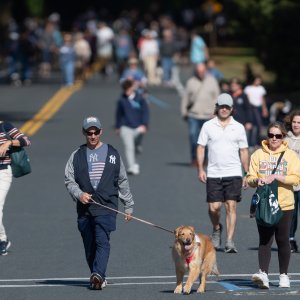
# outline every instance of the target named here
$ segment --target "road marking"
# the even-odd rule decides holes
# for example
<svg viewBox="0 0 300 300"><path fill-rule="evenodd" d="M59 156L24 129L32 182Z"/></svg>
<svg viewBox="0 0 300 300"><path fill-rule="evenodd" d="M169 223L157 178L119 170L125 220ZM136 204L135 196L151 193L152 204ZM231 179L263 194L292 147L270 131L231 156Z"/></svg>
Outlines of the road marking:
<svg viewBox="0 0 300 300"><path fill-rule="evenodd" d="M66 278L46 278L24 279L0 279L0 288L22 288L35 287L33 288L42 287L62 287L70 285L75 286L89 286L89 278L84 277L78 278L72 278L68 277ZM220 281L214 280L208 280L206 284L217 284L223 287L228 292L250 292L248 291L256 292L261 291L252 283L250 279L252 274L223 274L218 277L225 278ZM118 286L131 286L154 285L175 285L177 281L166 281L165 279L175 279L177 277L173 275L169 276L137 276L115 277L107 277L109 287ZM300 279L291 280L292 285L291 289L295 288L299 289ZM270 290L275 291L283 291L277 287L278 280L270 280L271 283L276 283L276 286L271 286ZM300 273L291 273L290 276L300 276ZM239 277L248 277L249 280L240 280ZM280 274L272 273L268 277L277 276ZM287 292L291 293L294 292L289 289ZM226 278L233 278L230 280L224 280ZM216 276L208 276L212 278ZM160 282L159 279L164 279ZM23 283L28 282L28 285ZM199 284L197 281L195 284Z"/></svg>
<svg viewBox="0 0 300 300"><path fill-rule="evenodd" d="M74 93L81 89L83 83L78 83L70 87L64 87L58 90L54 95L34 116L31 120L27 121L21 128L20 126L20 131L28 136L32 136L51 118Z"/></svg>
<svg viewBox="0 0 300 300"><path fill-rule="evenodd" d="M0 282L5 282L24 281L22 282L29 281L52 280L76 280L74 281L83 280L87 280L90 278L86 277L68 277L64 278L58 277L51 277L49 278L30 278L24 279L26 278L12 279L0 279ZM161 279L172 278L176 278L176 276L174 275L155 275L151 276L129 276L109 277L105 277L109 280L124 280L131 279ZM254 274L250 273L252 274L241 273L243 274L221 274L217 277L235 277L235 278L242 277L247 277L252 278L250 277ZM268 273L269 277L275 276L279 276L279 273ZM289 276L300 276L300 273L288 273ZM212 277L216 277L215 275L209 275L208 278ZM187 278L187 274L183 277ZM300 281L300 280L293 280L296 281Z"/></svg>
<svg viewBox="0 0 300 300"><path fill-rule="evenodd" d="M242 288L237 285L232 283L233 282L225 282L219 281L221 282L217 282L227 290L230 291L235 291L250 290L254 288L251 287L246 287L248 288L242 287Z"/></svg>
<svg viewBox="0 0 300 300"><path fill-rule="evenodd" d="M164 108L165 109L169 107L169 104L168 104L162 100L151 94L148 94L146 97L146 99L150 102L151 102L161 108Z"/></svg>

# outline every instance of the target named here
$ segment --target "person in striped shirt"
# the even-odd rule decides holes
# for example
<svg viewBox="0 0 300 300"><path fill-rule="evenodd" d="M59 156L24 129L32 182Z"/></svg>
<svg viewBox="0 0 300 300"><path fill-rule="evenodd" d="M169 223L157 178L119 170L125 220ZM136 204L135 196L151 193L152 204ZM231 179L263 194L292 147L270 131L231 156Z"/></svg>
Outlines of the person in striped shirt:
<svg viewBox="0 0 300 300"><path fill-rule="evenodd" d="M5 203L6 197L11 185L12 179L12 173L10 165L11 165L10 152L11 147L22 147L29 146L30 142L28 138L9 122L1 122L0 127L0 255L7 255L8 249L11 245L11 243L7 236L3 222L3 208Z"/></svg>

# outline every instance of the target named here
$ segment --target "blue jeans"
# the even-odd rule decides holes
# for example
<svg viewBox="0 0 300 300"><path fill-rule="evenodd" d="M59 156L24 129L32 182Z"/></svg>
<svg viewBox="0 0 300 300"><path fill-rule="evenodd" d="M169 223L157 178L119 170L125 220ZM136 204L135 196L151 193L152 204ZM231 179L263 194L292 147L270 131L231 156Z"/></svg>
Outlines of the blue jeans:
<svg viewBox="0 0 300 300"><path fill-rule="evenodd" d="M295 206L292 218L290 232L290 238L295 238L295 234L297 229L298 219L298 213L300 205L300 191L296 191L294 192Z"/></svg>
<svg viewBox="0 0 300 300"><path fill-rule="evenodd" d="M75 66L73 61L67 61L69 62L65 62L61 65L63 76L63 80L65 85L70 85L74 84L74 70Z"/></svg>
<svg viewBox="0 0 300 300"><path fill-rule="evenodd" d="M81 234L83 241L85 252L87 262L90 269L91 273L96 273L100 275L104 280L106 276L106 270L109 258L110 250L110 233L116 229L116 217L112 215L94 216L82 216L78 218L78 228Z"/></svg>
<svg viewBox="0 0 300 300"><path fill-rule="evenodd" d="M173 62L173 58L167 57L162 57L161 60L161 64L163 71L163 81L167 81L171 80L172 74L172 68L174 63Z"/></svg>
<svg viewBox="0 0 300 300"><path fill-rule="evenodd" d="M207 120L205 119L197 119L192 117L188 117L189 135L190 144L191 158L192 161L196 160L196 157L197 143L200 131L203 125Z"/></svg>

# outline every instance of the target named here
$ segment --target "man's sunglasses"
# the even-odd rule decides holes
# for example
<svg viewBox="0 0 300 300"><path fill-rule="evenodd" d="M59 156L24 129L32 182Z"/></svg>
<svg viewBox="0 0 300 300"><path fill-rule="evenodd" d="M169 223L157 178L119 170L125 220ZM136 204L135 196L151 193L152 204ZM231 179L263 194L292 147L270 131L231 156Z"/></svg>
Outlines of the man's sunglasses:
<svg viewBox="0 0 300 300"><path fill-rule="evenodd" d="M99 130L91 131L85 131L85 132L87 136L98 135L100 134L101 129L97 129Z"/></svg>
<svg viewBox="0 0 300 300"><path fill-rule="evenodd" d="M268 138L272 139L273 138L275 137L277 139L282 139L283 137L283 135L282 134L278 134L268 133Z"/></svg>

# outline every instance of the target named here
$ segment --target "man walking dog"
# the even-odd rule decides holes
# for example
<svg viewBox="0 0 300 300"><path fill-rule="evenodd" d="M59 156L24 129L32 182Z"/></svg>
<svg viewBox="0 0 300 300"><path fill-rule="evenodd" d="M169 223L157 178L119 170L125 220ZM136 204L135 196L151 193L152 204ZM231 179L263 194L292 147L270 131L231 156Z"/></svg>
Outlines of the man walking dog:
<svg viewBox="0 0 300 300"><path fill-rule="evenodd" d="M110 251L110 233L116 229L116 213L102 206L103 205L115 210L118 210L118 199L120 199L124 205L125 209L125 220L128 221L132 218L133 207L134 203L132 197L124 165L118 151L108 144L103 143L100 138L103 131L101 124L98 118L92 116L84 119L82 131L87 143L82 145L72 153L67 163L65 170L65 185L73 200L77 203L78 227L82 237L87 261L91 272L90 283L90 289L100 290L106 286L106 272Z"/></svg>

